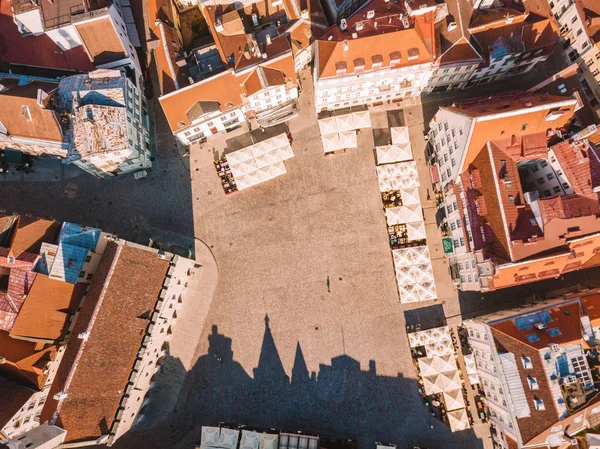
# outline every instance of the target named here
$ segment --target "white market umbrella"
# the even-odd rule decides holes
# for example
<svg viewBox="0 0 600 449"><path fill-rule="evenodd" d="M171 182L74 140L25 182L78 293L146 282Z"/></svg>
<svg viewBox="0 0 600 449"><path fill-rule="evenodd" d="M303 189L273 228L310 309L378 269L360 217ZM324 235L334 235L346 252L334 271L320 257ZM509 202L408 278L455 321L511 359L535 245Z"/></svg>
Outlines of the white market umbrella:
<svg viewBox="0 0 600 449"><path fill-rule="evenodd" d="M220 443L220 447L227 449L236 449L239 437L239 430L237 430L226 428L221 428Z"/></svg>
<svg viewBox="0 0 600 449"><path fill-rule="evenodd" d="M238 163L252 160L254 157L251 150L247 148L244 148L225 155L230 165Z"/></svg>
<svg viewBox="0 0 600 449"><path fill-rule="evenodd" d="M391 130L392 144L406 144L406 143L410 144L408 128L409 127L403 126L401 127L393 127L389 130Z"/></svg>
<svg viewBox="0 0 600 449"><path fill-rule="evenodd" d="M239 449L259 449L260 441L260 434L254 431L242 430L242 434Z"/></svg>
<svg viewBox="0 0 600 449"><path fill-rule="evenodd" d="M278 435L276 434L269 434L263 433L262 435L261 433L260 449L277 449L278 445Z"/></svg>
<svg viewBox="0 0 600 449"><path fill-rule="evenodd" d="M389 208L386 208L385 211L387 224L391 226L392 225L396 225L401 224L406 222L403 219L402 208L400 207L393 207Z"/></svg>
<svg viewBox="0 0 600 449"><path fill-rule="evenodd" d="M423 221L419 222L413 222L407 224L407 228L408 240L415 240L426 239L426 234L425 225Z"/></svg>
<svg viewBox="0 0 600 449"><path fill-rule="evenodd" d="M334 117L335 121L336 130L341 133L354 130L352 122L351 114L346 114Z"/></svg>
<svg viewBox="0 0 600 449"><path fill-rule="evenodd" d="M344 131L346 132L339 133L339 137L340 143L341 148L357 148L357 136L355 131Z"/></svg>
<svg viewBox="0 0 600 449"><path fill-rule="evenodd" d="M419 373L420 371L421 376L434 376L440 373L436 370L434 366L432 366L434 359L431 359L423 357L417 359L419 368Z"/></svg>
<svg viewBox="0 0 600 449"><path fill-rule="evenodd" d="M215 427L203 426L201 433L201 445L205 446L218 447L220 444L220 427Z"/></svg>
<svg viewBox="0 0 600 449"><path fill-rule="evenodd" d="M294 155L294 154L291 147L288 142L288 144L286 145L281 147L275 148L274 153L278 159L282 161L287 160L295 156Z"/></svg>
<svg viewBox="0 0 600 449"><path fill-rule="evenodd" d="M420 205L413 205L407 206L403 205L400 206L401 210L401 214L404 220L404 224L405 223L423 222L423 213L422 209Z"/></svg>
<svg viewBox="0 0 600 449"><path fill-rule="evenodd" d="M460 431L469 428L469 423L465 408L460 409L448 412L447 417L448 415L449 425L452 432Z"/></svg>
<svg viewBox="0 0 600 449"><path fill-rule="evenodd" d="M402 202L402 204L407 206L414 205L421 205L421 203L418 188L412 187L414 188L405 188L400 190L400 194Z"/></svg>
<svg viewBox="0 0 600 449"><path fill-rule="evenodd" d="M426 394L428 395L442 393L443 389L440 378L441 377L440 373L432 376L423 376L423 386Z"/></svg>
<svg viewBox="0 0 600 449"><path fill-rule="evenodd" d="M350 115L350 121L352 125L352 129L358 129L369 128L372 126L369 111L363 111L359 112L355 112Z"/></svg>
<svg viewBox="0 0 600 449"><path fill-rule="evenodd" d="M446 410L449 411L460 409L465 407L464 399L462 395L462 391L459 389L455 389L457 390L445 391L443 392L443 396L444 402L446 406Z"/></svg>
<svg viewBox="0 0 600 449"><path fill-rule="evenodd" d="M443 373L447 372L452 373L457 370L456 362L453 355L446 355L442 356L434 357L432 365L438 372Z"/></svg>
<svg viewBox="0 0 600 449"><path fill-rule="evenodd" d="M332 152L336 151L340 149L339 144L339 138L338 133L334 133L336 134L323 135L322 137L322 141L323 147L325 153Z"/></svg>

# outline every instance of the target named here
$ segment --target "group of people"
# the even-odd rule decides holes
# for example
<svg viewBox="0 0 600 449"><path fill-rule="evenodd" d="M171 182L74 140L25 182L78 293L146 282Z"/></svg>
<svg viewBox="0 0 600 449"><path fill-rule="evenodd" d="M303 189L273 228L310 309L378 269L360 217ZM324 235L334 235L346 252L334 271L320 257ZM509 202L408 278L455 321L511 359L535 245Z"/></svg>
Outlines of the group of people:
<svg viewBox="0 0 600 449"><path fill-rule="evenodd" d="M220 159L214 161L215 167L220 178L222 186L226 194L233 193L231 192L237 191L236 183L230 168L227 160L225 156Z"/></svg>

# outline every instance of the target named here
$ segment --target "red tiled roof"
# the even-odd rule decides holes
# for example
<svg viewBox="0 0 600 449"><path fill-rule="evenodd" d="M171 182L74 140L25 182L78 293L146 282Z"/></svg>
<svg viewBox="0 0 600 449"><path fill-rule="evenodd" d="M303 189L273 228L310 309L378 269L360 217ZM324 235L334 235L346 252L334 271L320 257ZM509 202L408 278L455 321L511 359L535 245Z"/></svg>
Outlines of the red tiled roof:
<svg viewBox="0 0 600 449"><path fill-rule="evenodd" d="M561 219L569 219L577 217L596 215L600 212L600 208L597 199L587 197L578 195L566 195L539 199L538 202L542 218L545 224L556 218Z"/></svg>
<svg viewBox="0 0 600 449"><path fill-rule="evenodd" d="M577 142L564 141L551 147L566 177L576 193L580 195L590 195L594 196L597 202L597 196L593 190L600 185L600 162L598 152L585 140Z"/></svg>
<svg viewBox="0 0 600 449"><path fill-rule="evenodd" d="M23 38L13 20L10 0L0 0L0 62L39 67L79 71L89 71L94 70L94 66L82 45L66 51L63 50L45 34Z"/></svg>
<svg viewBox="0 0 600 449"><path fill-rule="evenodd" d="M537 329L534 325L529 326L525 329L519 329L514 320L518 315L512 317L490 325L493 329L525 344L537 350L544 349L553 343L561 345L565 345L579 342L583 342L582 330L580 318L581 314L581 307L578 300L560 306L544 309L540 309L548 312L551 318L550 322L546 323L546 328L542 329ZM559 328L560 335L552 336L548 333L548 329ZM526 337L529 335L536 335L537 340L532 342Z"/></svg>
<svg viewBox="0 0 600 449"><path fill-rule="evenodd" d="M109 241L78 317L72 334L77 335L82 332L90 332L86 342L73 338L68 346L53 386L67 392L68 396L59 406L57 424L67 430L67 442L95 439L109 432L143 338L143 334L163 283L169 263L159 258L155 252L136 248L126 244L121 246ZM57 402L48 400L43 414L51 416ZM61 369L64 364L71 374ZM67 378L71 379L67 385Z"/></svg>
<svg viewBox="0 0 600 449"><path fill-rule="evenodd" d="M24 406L28 403L35 391L16 383L0 377L0 398L2 398L2 405L0 408L0 429L2 429L13 417Z"/></svg>

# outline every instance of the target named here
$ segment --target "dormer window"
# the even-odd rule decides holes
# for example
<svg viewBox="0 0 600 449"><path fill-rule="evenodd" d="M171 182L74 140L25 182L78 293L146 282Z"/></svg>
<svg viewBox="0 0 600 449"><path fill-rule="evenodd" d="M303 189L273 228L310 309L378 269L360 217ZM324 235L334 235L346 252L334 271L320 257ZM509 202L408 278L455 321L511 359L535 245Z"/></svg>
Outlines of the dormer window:
<svg viewBox="0 0 600 449"><path fill-rule="evenodd" d="M532 369L533 367L531 358L527 356L522 356L521 359L524 369Z"/></svg>
<svg viewBox="0 0 600 449"><path fill-rule="evenodd" d="M419 49L417 48L412 48L408 50L408 60L415 60L419 58Z"/></svg>
<svg viewBox="0 0 600 449"><path fill-rule="evenodd" d="M186 123L184 121L180 121L179 123L178 121L178 126L181 128L186 126Z"/></svg>
<svg viewBox="0 0 600 449"><path fill-rule="evenodd" d="M22 117L26 118L27 120L31 121L32 119L29 107L27 105L23 105L22 107L21 116Z"/></svg>
<svg viewBox="0 0 600 449"><path fill-rule="evenodd" d="M372 61L372 66L375 70L375 68L379 68L382 66L383 62L383 57L380 55L375 55L371 57Z"/></svg>
<svg viewBox="0 0 600 449"><path fill-rule="evenodd" d="M395 65L400 63L401 59L401 54L399 51L395 51L395 52L390 53L390 65Z"/></svg>
<svg viewBox="0 0 600 449"><path fill-rule="evenodd" d="M337 75L341 75L346 74L347 70L347 65L345 61L341 61L336 63L336 73Z"/></svg>
<svg viewBox="0 0 600 449"><path fill-rule="evenodd" d="M353 61L354 65L354 71L360 71L364 70L365 62L363 58L358 58Z"/></svg>

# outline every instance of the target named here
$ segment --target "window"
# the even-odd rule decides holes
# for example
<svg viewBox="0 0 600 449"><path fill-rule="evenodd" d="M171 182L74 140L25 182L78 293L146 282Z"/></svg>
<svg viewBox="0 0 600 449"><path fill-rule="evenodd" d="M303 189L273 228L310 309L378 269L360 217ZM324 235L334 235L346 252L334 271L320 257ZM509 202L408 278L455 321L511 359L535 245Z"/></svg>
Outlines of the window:
<svg viewBox="0 0 600 449"><path fill-rule="evenodd" d="M521 129L521 131L523 131L527 130L528 126L528 124L522 124Z"/></svg>
<svg viewBox="0 0 600 449"><path fill-rule="evenodd" d="M551 195L550 190L544 190L543 195L546 197Z"/></svg>
<svg viewBox="0 0 600 449"><path fill-rule="evenodd" d="M461 224L460 220L456 220L456 226L459 230L460 229L462 225Z"/></svg>
<svg viewBox="0 0 600 449"><path fill-rule="evenodd" d="M558 186L554 186L553 189L554 193L559 193L561 190L562 189Z"/></svg>
<svg viewBox="0 0 600 449"><path fill-rule="evenodd" d="M452 204L447 204L447 209L449 214L452 213L453 209L452 208Z"/></svg>
<svg viewBox="0 0 600 449"><path fill-rule="evenodd" d="M534 173L538 171L539 171L539 168L536 163L535 165L533 165L531 169L532 173Z"/></svg>
<svg viewBox="0 0 600 449"><path fill-rule="evenodd" d="M534 343L538 341L539 341L539 337L535 334L529 334L526 336L527 340L531 343Z"/></svg>
<svg viewBox="0 0 600 449"><path fill-rule="evenodd" d="M546 178L549 180L555 179L553 178L555 177L553 173L550 173L546 175Z"/></svg>
<svg viewBox="0 0 600 449"><path fill-rule="evenodd" d="M569 184L566 182L565 182L561 185L563 185L563 188L568 189L569 189Z"/></svg>
<svg viewBox="0 0 600 449"><path fill-rule="evenodd" d="M545 410L545 407L543 401L539 398L535 397L533 401L534 402L534 406L536 410L541 411Z"/></svg>
<svg viewBox="0 0 600 449"><path fill-rule="evenodd" d="M530 390L535 390L539 389L539 385L536 378L532 377L533 376L528 376L527 379Z"/></svg>
<svg viewBox="0 0 600 449"><path fill-rule="evenodd" d="M540 185L545 183L545 181L543 177L541 177L537 179L538 184L540 184Z"/></svg>
<svg viewBox="0 0 600 449"><path fill-rule="evenodd" d="M548 329L547 332L550 336L555 337L559 336L561 335L561 331L557 328L550 328L552 329Z"/></svg>
<svg viewBox="0 0 600 449"><path fill-rule="evenodd" d="M26 105L24 105L22 106L21 117L23 117L29 121L33 120L32 119L30 111L28 106Z"/></svg>
<svg viewBox="0 0 600 449"><path fill-rule="evenodd" d="M514 203L514 196L512 195L508 195L508 199L510 203Z"/></svg>
<svg viewBox="0 0 600 449"><path fill-rule="evenodd" d="M522 356L521 359L524 369L532 369L533 367L531 358L527 356Z"/></svg>
<svg viewBox="0 0 600 449"><path fill-rule="evenodd" d="M459 245L459 241L458 239L454 239L453 242L455 248L457 248L461 245ZM463 279L462 282L465 282ZM461 277L462 279L462 276Z"/></svg>
<svg viewBox="0 0 600 449"><path fill-rule="evenodd" d="M455 222L451 222L450 225L451 230L453 231L456 229L456 225Z"/></svg>

